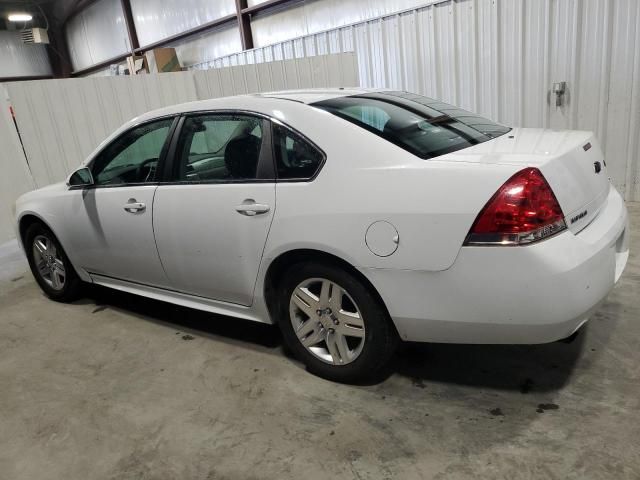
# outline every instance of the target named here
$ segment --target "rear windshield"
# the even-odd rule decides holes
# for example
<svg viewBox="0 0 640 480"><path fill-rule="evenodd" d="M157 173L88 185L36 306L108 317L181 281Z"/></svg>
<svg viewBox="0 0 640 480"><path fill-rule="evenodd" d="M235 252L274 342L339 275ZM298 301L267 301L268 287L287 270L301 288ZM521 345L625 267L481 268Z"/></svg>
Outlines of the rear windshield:
<svg viewBox="0 0 640 480"><path fill-rule="evenodd" d="M311 104L355 124L424 159L432 158L466 148L470 146L485 142L509 132L510 128L503 126L464 110L423 96L404 92L380 92L367 94L334 98Z"/></svg>

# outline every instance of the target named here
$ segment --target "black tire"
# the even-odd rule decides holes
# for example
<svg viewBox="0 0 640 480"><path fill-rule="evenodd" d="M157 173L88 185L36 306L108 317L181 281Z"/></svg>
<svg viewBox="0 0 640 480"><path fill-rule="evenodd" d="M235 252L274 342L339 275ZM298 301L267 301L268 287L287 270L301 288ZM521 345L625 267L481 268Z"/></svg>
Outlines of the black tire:
<svg viewBox="0 0 640 480"><path fill-rule="evenodd" d="M24 245L30 268L33 275L36 281L44 293L51 299L60 302L70 302L78 298L81 294L82 282L73 267L59 241L50 229L41 223L34 223L27 228L24 237ZM55 247L57 253L64 266L65 276L62 288L57 289L49 285L38 269L35 258L34 249L34 240L39 237L45 237L51 241Z"/></svg>
<svg viewBox="0 0 640 480"><path fill-rule="evenodd" d="M278 289L278 322L286 345L294 355L306 366L308 371L322 378L343 383L356 383L369 381L378 378L393 355L399 341L399 337L384 307L369 287L362 282L357 276L336 265L306 262L293 265L285 273ZM319 359L303 345L296 334L290 315L290 303L294 290L303 282L311 279L325 279L335 283L344 290L359 310L364 326L364 338L361 349L357 357L349 363L342 365L331 364Z"/></svg>

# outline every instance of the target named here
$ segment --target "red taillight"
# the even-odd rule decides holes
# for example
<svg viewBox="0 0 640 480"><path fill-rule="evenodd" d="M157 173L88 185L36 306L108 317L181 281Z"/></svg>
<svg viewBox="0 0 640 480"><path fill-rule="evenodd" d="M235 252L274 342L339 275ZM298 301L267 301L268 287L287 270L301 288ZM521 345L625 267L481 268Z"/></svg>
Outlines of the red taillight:
<svg viewBox="0 0 640 480"><path fill-rule="evenodd" d="M496 193L485 206L476 219L465 241L465 245L518 245L527 244L546 238L559 232L566 228L563 212L553 192L541 172L536 168L527 168L513 175Z"/></svg>

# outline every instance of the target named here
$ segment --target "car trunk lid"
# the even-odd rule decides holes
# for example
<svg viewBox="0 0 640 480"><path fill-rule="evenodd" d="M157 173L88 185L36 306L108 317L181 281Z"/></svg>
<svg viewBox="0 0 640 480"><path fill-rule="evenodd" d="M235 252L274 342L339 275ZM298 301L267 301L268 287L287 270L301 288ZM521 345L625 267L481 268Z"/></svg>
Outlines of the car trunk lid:
<svg viewBox="0 0 640 480"><path fill-rule="evenodd" d="M572 232L577 233L589 224L598 214L607 197L610 185L603 154L596 138L592 133L583 131L559 131L518 128L503 136L448 155L438 159L478 163L513 165L538 168L542 173L551 187L564 213L567 226Z"/></svg>

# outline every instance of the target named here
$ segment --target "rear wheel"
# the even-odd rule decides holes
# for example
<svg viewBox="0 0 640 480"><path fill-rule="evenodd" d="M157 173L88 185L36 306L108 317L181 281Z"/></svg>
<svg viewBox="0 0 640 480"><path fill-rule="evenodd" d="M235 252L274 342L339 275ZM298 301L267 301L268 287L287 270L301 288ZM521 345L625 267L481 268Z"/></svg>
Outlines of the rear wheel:
<svg viewBox="0 0 640 480"><path fill-rule="evenodd" d="M82 283L57 239L50 229L39 223L32 225L27 229L24 240L24 244L31 271L42 290L51 299L62 302L68 302L76 299L79 295Z"/></svg>
<svg viewBox="0 0 640 480"><path fill-rule="evenodd" d="M384 308L370 290L354 275L336 266L311 263L293 265L285 274L282 284L280 303L280 327L287 345L312 373L331 380L343 382L361 381L375 376L390 359L397 344L397 334Z"/></svg>

